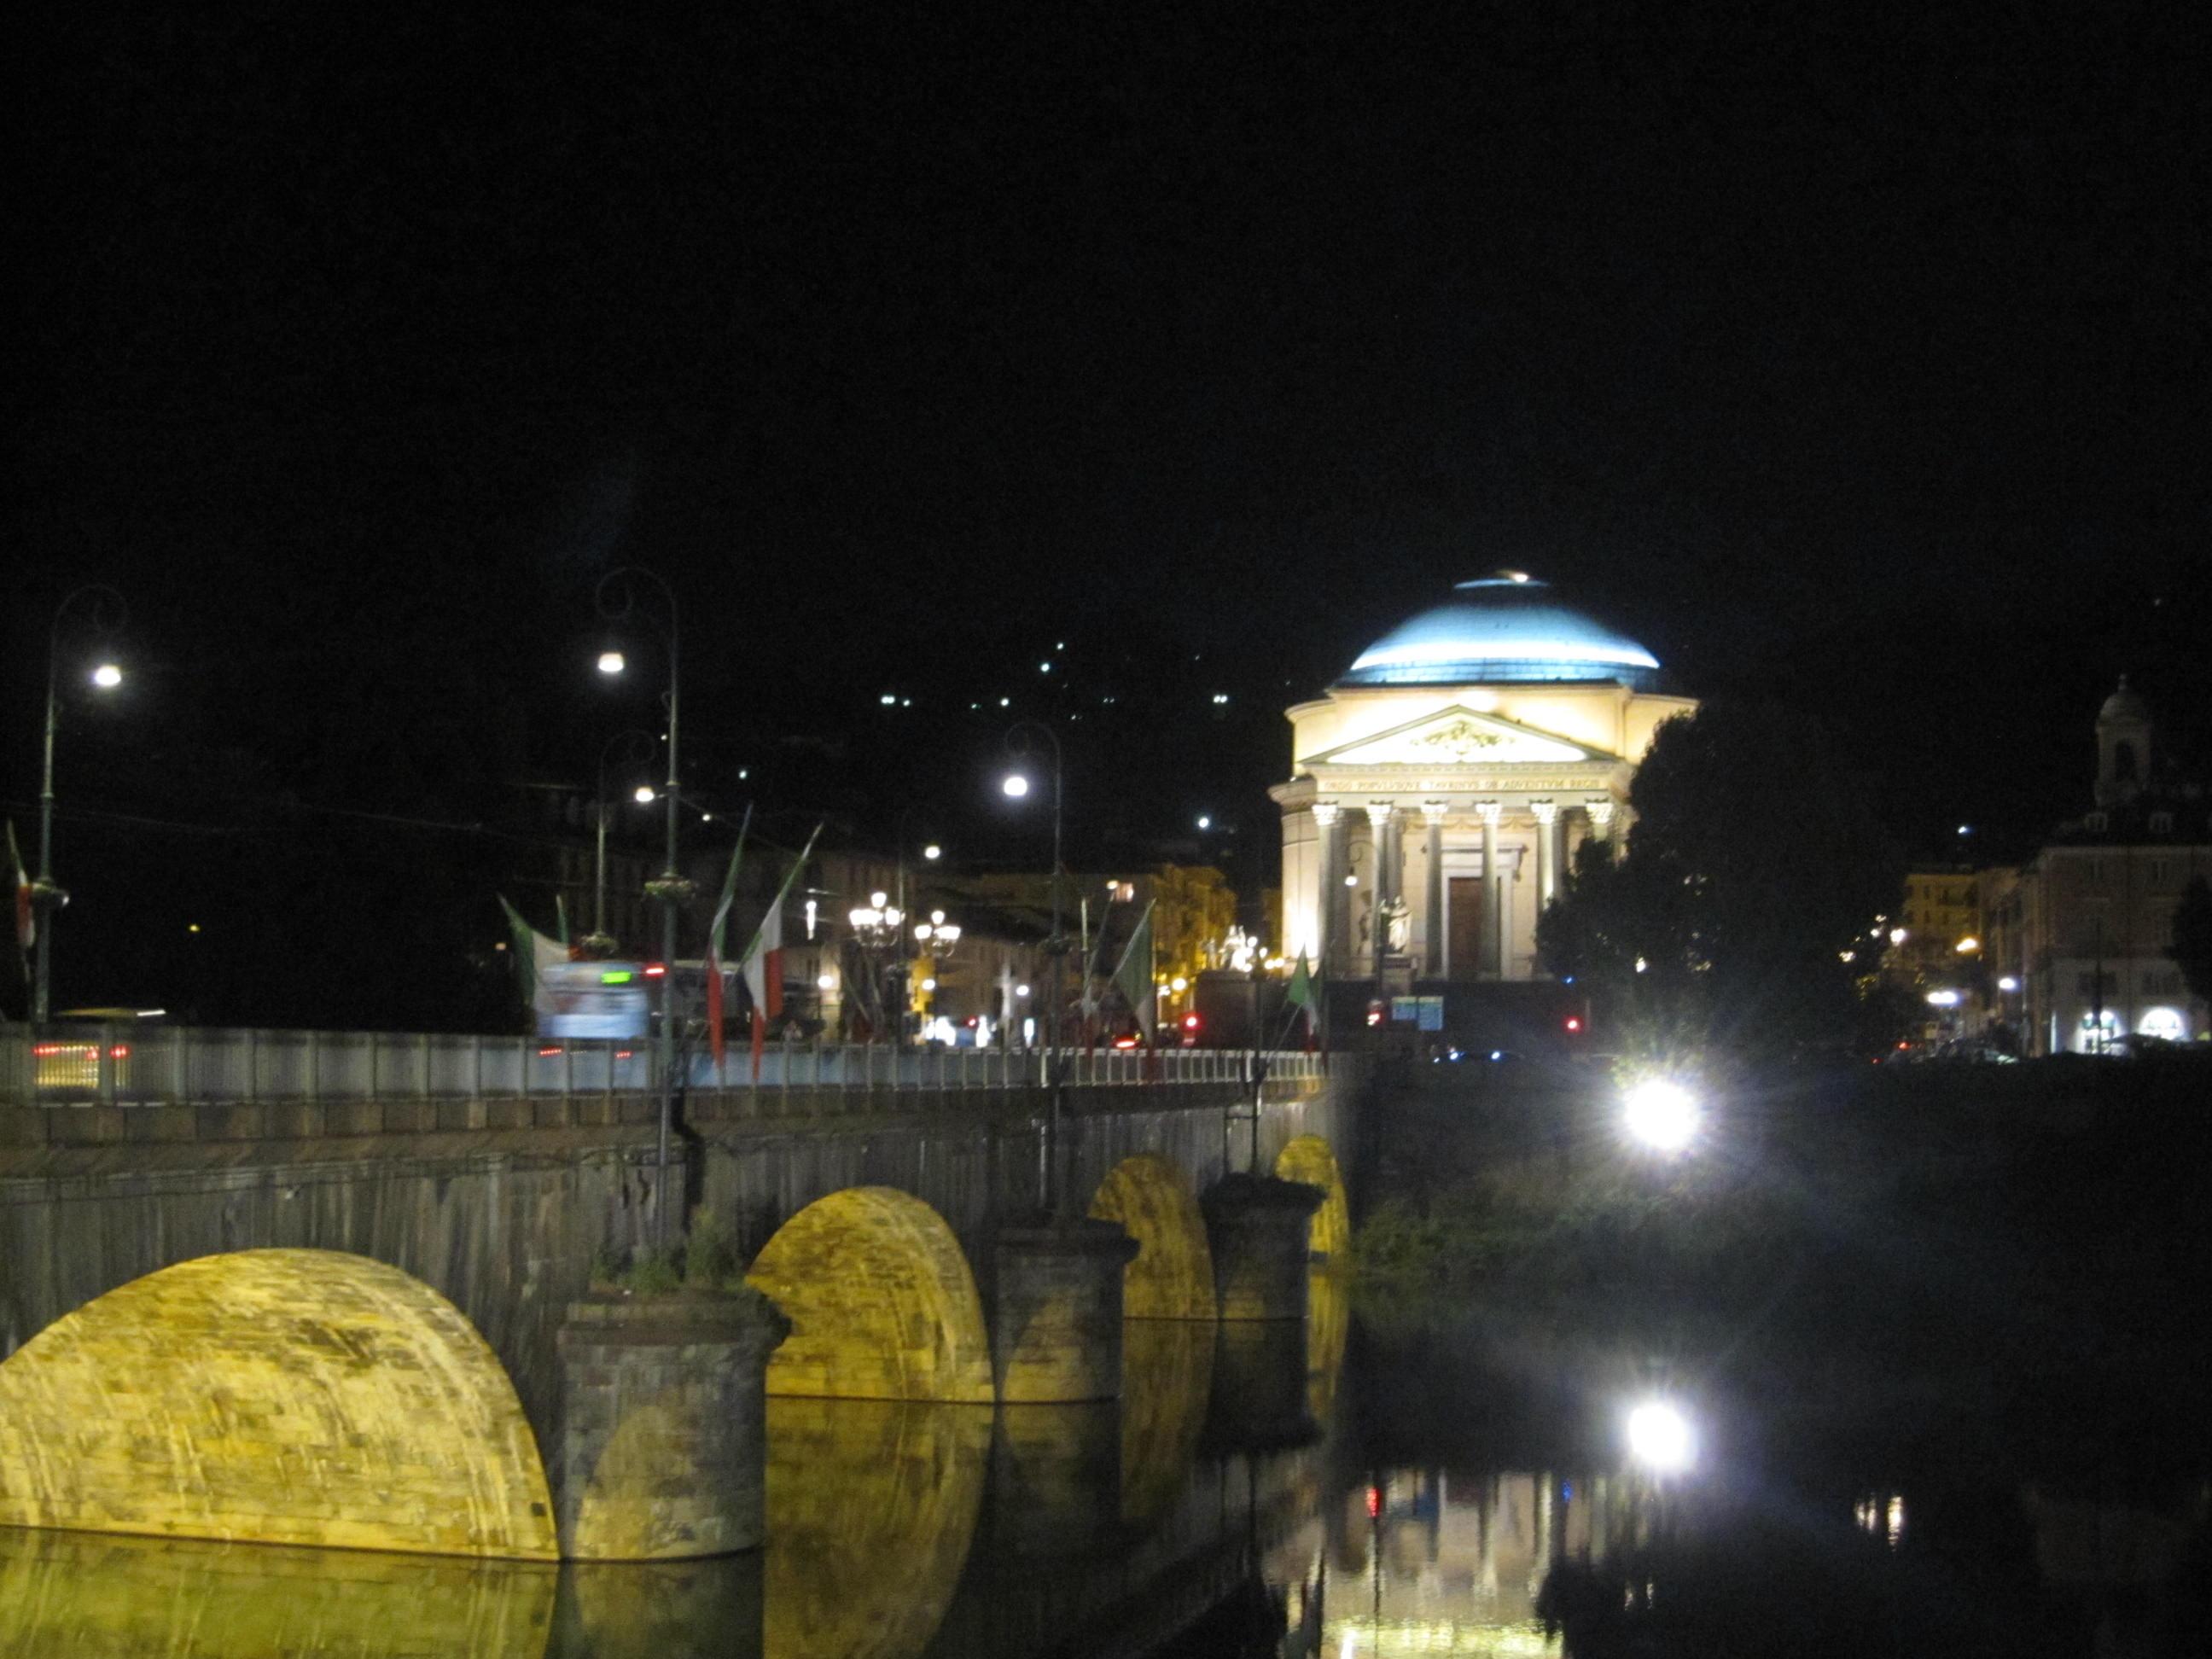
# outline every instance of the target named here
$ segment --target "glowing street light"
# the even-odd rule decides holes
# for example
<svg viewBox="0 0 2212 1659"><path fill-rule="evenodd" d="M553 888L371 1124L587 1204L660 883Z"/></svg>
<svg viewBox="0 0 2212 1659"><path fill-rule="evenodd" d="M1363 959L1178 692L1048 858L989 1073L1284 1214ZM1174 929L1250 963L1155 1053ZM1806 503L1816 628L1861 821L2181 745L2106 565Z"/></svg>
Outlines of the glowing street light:
<svg viewBox="0 0 2212 1659"><path fill-rule="evenodd" d="M51 937L57 914L68 902L68 894L52 880L52 860L55 750L60 710L59 647L64 622L78 611L94 632L106 639L121 629L128 614L121 594L107 585L90 584L70 591L56 608L50 630L41 781L38 872L29 889L34 941L31 1015L33 1024L43 1024L49 1018L51 986ZM89 673L90 683L101 690L112 690L123 682L122 670L111 660L103 660Z"/></svg>
<svg viewBox="0 0 2212 1659"><path fill-rule="evenodd" d="M2000 991L2008 994L2018 992L2021 981L2014 975L2002 975L1997 981L1997 987Z"/></svg>
<svg viewBox="0 0 2212 1659"><path fill-rule="evenodd" d="M1686 1088L1668 1079L1655 1078L1644 1079L1628 1089L1622 1098L1624 1121L1631 1139L1652 1150L1668 1153L1678 1152L1687 1147L1699 1125L1700 1111L1695 1100Z"/></svg>
<svg viewBox="0 0 2212 1659"><path fill-rule="evenodd" d="M1696 1461L1695 1435L1686 1414L1668 1401L1656 1399L1641 1401L1630 1410L1626 1425L1628 1449L1633 1461L1652 1473L1661 1474L1681 1474L1691 1468Z"/></svg>
<svg viewBox="0 0 2212 1659"><path fill-rule="evenodd" d="M1024 799L1030 791L1030 781L1025 775L1016 772L1007 774L1001 781L1001 788L1004 794L1012 799Z"/></svg>
<svg viewBox="0 0 2212 1659"><path fill-rule="evenodd" d="M926 861L939 861L942 857L942 848L940 845L933 842L925 845L922 850L922 856Z"/></svg>
<svg viewBox="0 0 2212 1659"><path fill-rule="evenodd" d="M626 659L623 653L618 651L610 650L601 653L597 660L597 668L600 673L610 676L617 676L624 672L626 668Z"/></svg>
<svg viewBox="0 0 2212 1659"><path fill-rule="evenodd" d="M1974 953L1980 950L1981 943L1977 936L1969 935L1960 939L1954 946L1954 952L1963 955Z"/></svg>
<svg viewBox="0 0 2212 1659"><path fill-rule="evenodd" d="M649 785L640 784L633 792L633 800L639 805L649 805L657 799L656 791Z"/></svg>

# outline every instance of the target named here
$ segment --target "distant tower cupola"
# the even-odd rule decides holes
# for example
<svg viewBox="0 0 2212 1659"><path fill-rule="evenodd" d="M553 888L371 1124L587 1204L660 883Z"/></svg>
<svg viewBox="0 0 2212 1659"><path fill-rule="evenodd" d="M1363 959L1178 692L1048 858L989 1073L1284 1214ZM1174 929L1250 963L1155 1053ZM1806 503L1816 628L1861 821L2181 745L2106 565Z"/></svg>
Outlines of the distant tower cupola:
<svg viewBox="0 0 2212 1659"><path fill-rule="evenodd" d="M2099 753L2099 765L2094 799L2099 808L2109 808L2129 802L2141 793L2148 781L2152 758L2152 722L2148 703L2121 677L2117 689L2104 702L2096 724Z"/></svg>

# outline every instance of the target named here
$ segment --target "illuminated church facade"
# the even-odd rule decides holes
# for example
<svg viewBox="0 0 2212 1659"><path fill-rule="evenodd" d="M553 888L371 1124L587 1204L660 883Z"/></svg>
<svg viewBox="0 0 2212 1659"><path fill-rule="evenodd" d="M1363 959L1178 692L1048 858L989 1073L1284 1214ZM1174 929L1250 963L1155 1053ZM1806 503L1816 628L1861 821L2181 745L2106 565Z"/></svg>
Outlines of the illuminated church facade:
<svg viewBox="0 0 2212 1659"><path fill-rule="evenodd" d="M1586 839L1619 837L1627 827L1629 784L1660 723L1697 705L1658 690L1660 664L1646 648L1559 600L1545 582L1506 570L1455 587L1449 600L1417 615L1367 649L1324 695L1286 711L1293 732L1291 777L1270 791L1282 812L1284 954L1305 957L1337 981L1495 982L1539 980L1534 924Z"/></svg>

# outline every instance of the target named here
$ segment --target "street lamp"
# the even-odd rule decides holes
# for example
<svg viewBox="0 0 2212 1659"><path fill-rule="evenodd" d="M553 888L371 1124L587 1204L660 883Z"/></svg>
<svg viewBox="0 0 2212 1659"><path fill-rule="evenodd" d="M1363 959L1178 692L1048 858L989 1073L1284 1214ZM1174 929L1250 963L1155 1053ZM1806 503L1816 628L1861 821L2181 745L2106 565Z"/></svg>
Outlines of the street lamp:
<svg viewBox="0 0 2212 1659"><path fill-rule="evenodd" d="M1662 1475L1685 1473L1696 1461L1696 1436L1687 1415L1671 1401L1652 1398L1636 1404L1626 1415L1626 1437L1632 1458L1651 1473Z"/></svg>
<svg viewBox="0 0 2212 1659"><path fill-rule="evenodd" d="M43 1025L49 1018L51 997L51 938L55 914L68 902L68 895L52 881L52 836L54 797L53 774L59 702L59 644L63 623L77 610L92 629L104 640L113 636L127 620L127 606L120 593L112 586L92 583L68 592L57 608L51 626L45 715L38 872L31 890L37 921L32 1018L34 1025ZM123 672L114 662L103 660L89 672L89 683L100 690L112 690L122 684Z"/></svg>
<svg viewBox="0 0 2212 1659"><path fill-rule="evenodd" d="M1065 1057L1059 1054L1063 907L1064 751L1055 730L1038 720L1024 720L1008 730L1005 741L1006 753L1018 763L1002 778L1001 789L1010 798L1021 800L1030 793L1030 780L1022 763L1030 757L1029 733L1040 734L1050 745L1053 766L1052 860L1049 885L1052 926L1044 946L1050 963L1051 979L1046 1012L1047 1071L1049 1090L1041 1179L1041 1202L1055 1220L1060 1219L1062 1186L1059 1162Z"/></svg>
<svg viewBox="0 0 2212 1659"><path fill-rule="evenodd" d="M1684 1086L1667 1079L1646 1079L1626 1090L1622 1101L1624 1121L1632 1139L1653 1151L1672 1154L1686 1149L1697 1131L1700 1115L1696 1101Z"/></svg>
<svg viewBox="0 0 2212 1659"><path fill-rule="evenodd" d="M607 572L595 588L594 603L600 617L612 623L624 621L641 610L638 590L641 582L657 590L665 606L668 684L665 697L666 711L665 858L661 875L647 884L647 895L663 904L662 957L672 976L664 979L662 1017L659 1046L659 1094L656 1147L655 1231L657 1243L665 1248L670 1240L670 1204L666 1176L668 1148L672 1124L676 1058L675 1032L677 1001L673 980L680 906L692 888L678 870L680 670L679 605L670 585L657 574L643 567L628 566ZM622 652L610 649L599 655L598 667L602 675L620 676L628 666Z"/></svg>

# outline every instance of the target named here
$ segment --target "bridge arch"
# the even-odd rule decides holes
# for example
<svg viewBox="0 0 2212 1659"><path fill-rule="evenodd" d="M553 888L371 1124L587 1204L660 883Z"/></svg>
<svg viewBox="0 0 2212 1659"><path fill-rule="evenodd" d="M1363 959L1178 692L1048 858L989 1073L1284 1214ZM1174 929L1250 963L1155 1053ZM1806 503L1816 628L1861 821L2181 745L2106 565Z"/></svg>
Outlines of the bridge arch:
<svg viewBox="0 0 2212 1659"><path fill-rule="evenodd" d="M768 1367L767 1390L771 1395L988 1403L994 1400L989 1342L975 1279L956 1237L938 1212L918 1197L889 1188L864 1186L830 1194L793 1215L759 1252L747 1279L782 1308L793 1328Z"/></svg>
<svg viewBox="0 0 2212 1659"><path fill-rule="evenodd" d="M1310 1224L1309 1250L1318 1262L1340 1259L1350 1248L1351 1236L1347 1197L1339 1166L1328 1142L1317 1135L1304 1134L1288 1140L1275 1161L1274 1172L1279 1178L1319 1187L1326 1196Z"/></svg>
<svg viewBox="0 0 2212 1659"><path fill-rule="evenodd" d="M1125 1318L1214 1319L1218 1314L1212 1262L1204 1218L1185 1173L1169 1158L1145 1152L1124 1159L1109 1170L1092 1198L1088 1212L1091 1218L1119 1223L1139 1247L1124 1270L1123 1312Z"/></svg>
<svg viewBox="0 0 2212 1659"><path fill-rule="evenodd" d="M487 1557L556 1559L556 1525L540 1453L511 1380L492 1350L458 1309L420 1279L368 1257L324 1250L276 1248L211 1255L177 1264L119 1286L55 1322L0 1364L0 1525Z"/></svg>

